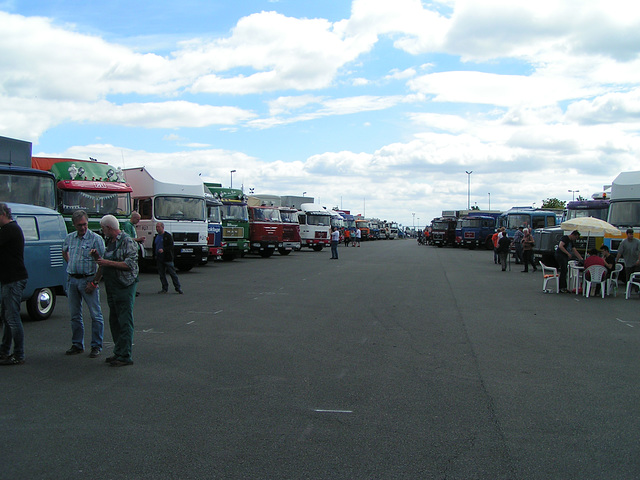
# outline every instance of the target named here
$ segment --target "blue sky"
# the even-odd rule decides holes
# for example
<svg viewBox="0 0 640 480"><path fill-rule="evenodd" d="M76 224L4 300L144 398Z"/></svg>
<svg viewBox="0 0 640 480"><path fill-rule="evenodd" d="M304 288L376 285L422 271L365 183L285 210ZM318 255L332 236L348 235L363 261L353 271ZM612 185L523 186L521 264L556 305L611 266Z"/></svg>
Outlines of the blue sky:
<svg viewBox="0 0 640 480"><path fill-rule="evenodd" d="M516 0L399 0L309 1L305 0L84 2L0 0L0 7L0 135L32 141L34 155L93 158L128 167L144 165L162 175L201 174L204 179L228 184L230 170L235 168L234 182L259 193L314 196L324 205L412 225L414 216L423 224L444 211L467 206L467 173L471 171L471 204L492 209L507 209L515 205L538 205L547 197L571 200L571 189L589 197L622 171L638 169L640 104L640 14L632 1L546 0L535 3Z"/></svg>

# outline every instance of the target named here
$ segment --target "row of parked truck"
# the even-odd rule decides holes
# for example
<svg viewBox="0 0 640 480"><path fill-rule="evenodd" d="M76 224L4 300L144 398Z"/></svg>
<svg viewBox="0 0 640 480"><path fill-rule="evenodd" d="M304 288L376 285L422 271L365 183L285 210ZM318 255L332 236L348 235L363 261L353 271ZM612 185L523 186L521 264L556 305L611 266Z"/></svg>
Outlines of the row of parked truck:
<svg viewBox="0 0 640 480"><path fill-rule="evenodd" d="M610 185L603 185L603 191L593 194L591 199L568 202L564 210L547 210L528 207L514 207L507 211L485 211L477 210L443 211L441 217L433 219L431 226L425 229L424 236L428 239L427 243L441 247L448 245L471 248L483 247L487 249L493 249L492 236L497 228L504 227L511 238L519 227L532 228L535 241L534 254L537 259L551 265L555 264L554 255L556 246L565 233L559 225L564 221L582 217L594 217L605 221L619 228L622 233L628 228L634 228L636 237L640 238L640 172L621 172ZM606 245L615 253L624 236L603 235L605 236L584 235L577 243L577 249L584 251Z"/></svg>
<svg viewBox="0 0 640 480"><path fill-rule="evenodd" d="M28 271L39 273L30 277L25 293L29 314L35 318L48 318L55 305L56 295L64 294L66 277L61 248L62 241L67 233L75 230L71 222L71 214L80 208L88 213L90 229L99 231L100 218L110 213L124 223L129 220L132 210L137 210L142 218L137 226L139 236L145 237L141 251L141 267L153 264L153 240L158 222L164 222L165 230L173 235L175 266L184 272L211 259L230 260L252 252L266 258L277 252L284 256L303 247L318 251L330 246L332 226L355 233L356 228L361 228L363 239L396 238L398 224L351 215L349 211L331 210L314 203L312 198L301 196L247 195L240 189L226 188L218 183L202 183L199 179L187 184L156 178L146 167L118 168L98 161L61 158L32 157L31 143L0 136L0 201L9 203L25 234L26 256L29 260Z"/></svg>

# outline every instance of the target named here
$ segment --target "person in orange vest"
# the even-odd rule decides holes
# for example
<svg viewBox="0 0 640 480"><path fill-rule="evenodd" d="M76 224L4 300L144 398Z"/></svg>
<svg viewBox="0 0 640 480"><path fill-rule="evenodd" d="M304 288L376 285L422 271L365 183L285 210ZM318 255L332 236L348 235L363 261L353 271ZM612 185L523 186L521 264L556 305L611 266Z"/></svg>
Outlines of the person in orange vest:
<svg viewBox="0 0 640 480"><path fill-rule="evenodd" d="M350 230L347 228L345 228L344 233L344 238L345 246L347 246L348 248L349 245L351 234Z"/></svg>

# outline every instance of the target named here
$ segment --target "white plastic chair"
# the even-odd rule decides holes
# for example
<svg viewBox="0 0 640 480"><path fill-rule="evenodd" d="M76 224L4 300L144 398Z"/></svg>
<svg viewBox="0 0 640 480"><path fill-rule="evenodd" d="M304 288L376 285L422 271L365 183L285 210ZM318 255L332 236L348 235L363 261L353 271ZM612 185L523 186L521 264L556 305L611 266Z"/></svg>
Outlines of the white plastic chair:
<svg viewBox="0 0 640 480"><path fill-rule="evenodd" d="M611 273L611 275L607 281L607 295L611 295L612 291L615 291L614 296L617 296L618 280L620 274L624 268L622 264L617 263L614 269Z"/></svg>
<svg viewBox="0 0 640 480"><path fill-rule="evenodd" d="M559 274L557 268L545 266L541 261L539 263L542 269L543 279L543 291L546 292L547 290L547 284L555 279L556 289L556 293L559 293Z"/></svg>
<svg viewBox="0 0 640 480"><path fill-rule="evenodd" d="M601 288L601 295L603 299L605 298L606 288L607 278L606 280L607 269L602 265L592 265L584 271L583 284L583 295L588 298L590 294L591 287L599 284ZM587 278L587 273L589 273L589 278Z"/></svg>
<svg viewBox="0 0 640 480"><path fill-rule="evenodd" d="M629 299L632 292L631 291L633 286L637 286L640 291L640 272L634 272L636 273L632 273L627 283L626 290L626 294L624 298Z"/></svg>

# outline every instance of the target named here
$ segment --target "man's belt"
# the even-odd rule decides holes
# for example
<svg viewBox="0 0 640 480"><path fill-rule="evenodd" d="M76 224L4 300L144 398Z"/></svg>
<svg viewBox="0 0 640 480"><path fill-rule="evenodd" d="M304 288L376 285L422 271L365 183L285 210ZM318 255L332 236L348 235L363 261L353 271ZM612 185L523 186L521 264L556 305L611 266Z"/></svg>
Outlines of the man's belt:
<svg viewBox="0 0 640 480"><path fill-rule="evenodd" d="M70 276L77 279L81 279L91 277L95 275L96 274L69 274L69 276Z"/></svg>

